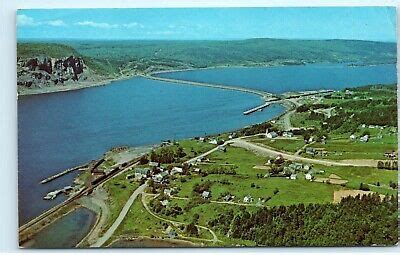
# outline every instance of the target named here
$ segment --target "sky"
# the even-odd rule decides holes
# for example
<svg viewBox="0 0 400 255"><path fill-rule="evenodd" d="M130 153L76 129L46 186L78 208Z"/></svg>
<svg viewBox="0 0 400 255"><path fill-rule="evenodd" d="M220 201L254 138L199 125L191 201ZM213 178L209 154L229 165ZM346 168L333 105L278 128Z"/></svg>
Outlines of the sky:
<svg viewBox="0 0 400 255"><path fill-rule="evenodd" d="M219 8L131 9L45 9L17 10L17 39L63 39L108 40L145 40L149 39L170 40L212 40L260 38L309 39L346 39L396 42L396 12L394 7L326 7L322 8Z"/></svg>

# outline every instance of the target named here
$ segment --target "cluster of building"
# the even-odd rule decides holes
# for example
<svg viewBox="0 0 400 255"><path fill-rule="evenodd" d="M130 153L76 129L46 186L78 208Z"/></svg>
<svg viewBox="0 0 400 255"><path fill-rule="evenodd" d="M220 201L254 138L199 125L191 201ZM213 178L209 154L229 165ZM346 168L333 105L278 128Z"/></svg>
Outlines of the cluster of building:
<svg viewBox="0 0 400 255"><path fill-rule="evenodd" d="M369 135L366 134L366 135L359 137L359 141L362 142L368 142L369 140ZM355 141L357 140L357 136L355 134L351 134L353 135L349 135L351 136L349 137L351 141Z"/></svg>
<svg viewBox="0 0 400 255"><path fill-rule="evenodd" d="M322 156L326 156L327 152L325 148L306 147L305 149L305 153L311 156L321 155Z"/></svg>
<svg viewBox="0 0 400 255"><path fill-rule="evenodd" d="M284 166L283 171L286 175L290 175L286 178L293 180L296 180L298 177L298 173L302 172L305 173L304 177L306 180L310 180L310 181L314 179L314 174L312 168L312 166L308 164L303 164L294 162L286 166Z"/></svg>
<svg viewBox="0 0 400 255"><path fill-rule="evenodd" d="M149 162L149 168L134 168L134 173L132 174L127 175L126 179L132 179L132 178L137 181L152 179L156 182L158 183L162 183L166 181L170 175L181 174L183 173L183 168L181 167L174 167L170 170L165 169L161 167L159 163L155 162Z"/></svg>
<svg viewBox="0 0 400 255"><path fill-rule="evenodd" d="M273 139L278 137L280 135L277 132L273 131L270 132L269 129L266 129L265 136L266 138ZM293 137L293 133L289 131L285 131L283 132L282 133L282 137L289 138Z"/></svg>

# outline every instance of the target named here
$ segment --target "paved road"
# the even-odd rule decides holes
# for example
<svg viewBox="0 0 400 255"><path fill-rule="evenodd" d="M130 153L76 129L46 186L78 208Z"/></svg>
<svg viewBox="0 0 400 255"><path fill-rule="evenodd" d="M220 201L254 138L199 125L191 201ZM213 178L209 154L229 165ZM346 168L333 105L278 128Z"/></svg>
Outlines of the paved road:
<svg viewBox="0 0 400 255"><path fill-rule="evenodd" d="M89 247L101 247L114 233L128 213L130 208L138 196L139 194L143 193L144 189L148 186L145 184L143 184L134 191L121 211L117 218L111 226L102 237L101 237L93 244Z"/></svg>
<svg viewBox="0 0 400 255"><path fill-rule="evenodd" d="M317 164L328 166L358 166L371 167L371 163L367 161L337 162L339 161L324 160L308 158L305 158L297 155L289 154L278 151L249 142L239 138L231 140L234 146L241 147L259 153L259 154L273 157L277 157L279 155L283 156L286 159L294 161L300 161L308 163Z"/></svg>

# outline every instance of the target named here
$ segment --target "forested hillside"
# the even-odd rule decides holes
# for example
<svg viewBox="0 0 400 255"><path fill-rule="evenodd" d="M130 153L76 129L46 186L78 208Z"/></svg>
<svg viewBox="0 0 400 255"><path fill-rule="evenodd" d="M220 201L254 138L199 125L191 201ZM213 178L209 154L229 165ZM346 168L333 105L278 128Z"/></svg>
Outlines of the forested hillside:
<svg viewBox="0 0 400 255"><path fill-rule="evenodd" d="M347 197L338 204L312 204L306 205L300 204L287 207L283 206L262 209L250 214L244 207L240 213L236 214L231 211L221 214L215 219L208 222L211 227L230 237L253 241L262 246L360 246L383 245L393 245L397 243L397 197L387 197L382 201L378 194L360 197Z"/></svg>

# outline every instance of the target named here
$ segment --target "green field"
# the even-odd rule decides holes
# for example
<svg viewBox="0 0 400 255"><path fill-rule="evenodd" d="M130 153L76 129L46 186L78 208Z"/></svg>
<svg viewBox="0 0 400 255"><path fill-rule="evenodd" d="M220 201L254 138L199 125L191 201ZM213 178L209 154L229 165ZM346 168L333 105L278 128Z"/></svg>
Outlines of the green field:
<svg viewBox="0 0 400 255"><path fill-rule="evenodd" d="M320 126L321 124L321 122L320 121L312 120L309 119L310 114L308 112L304 112L298 113L300 112L295 112L291 114L290 119L292 126L295 127L299 128L310 127Z"/></svg>
<svg viewBox="0 0 400 255"><path fill-rule="evenodd" d="M322 177L327 177L331 174L335 174L344 179L348 181L345 188L354 189L359 189L360 183L369 184L370 189L381 194L387 195L396 195L398 191L389 187L389 181L397 182L397 171L391 170L386 170L367 167L344 167L334 166L336 167L318 166L318 165L313 168L319 170L323 170L326 172L324 173L316 175ZM379 182L380 186L376 188L375 184Z"/></svg>
<svg viewBox="0 0 400 255"><path fill-rule="evenodd" d="M348 138L346 139L328 140L326 144L316 143L309 147L324 148L327 152L327 156L322 156L318 155L314 158L321 158L337 160L352 159L371 159L384 160L388 158L384 154L385 152L390 151L397 151L397 135L387 135L381 139L375 138L371 138L367 143L358 141L352 141ZM309 156L306 154L302 154L302 156Z"/></svg>
<svg viewBox="0 0 400 255"><path fill-rule="evenodd" d="M131 169L109 180L102 185L109 195L107 203L109 206L110 216L107 221L107 226L110 226L115 220L118 216L120 212L132 193L139 187L139 183L129 180L127 180L126 177L128 174L132 174L134 172Z"/></svg>
<svg viewBox="0 0 400 255"><path fill-rule="evenodd" d="M114 237L127 235L130 237L148 236L149 237L165 237L166 235L164 232L164 227L161 221L155 218L150 214L147 211L142 204L140 195L133 204L130 209L127 215L123 221L120 226L114 234Z"/></svg>
<svg viewBox="0 0 400 255"><path fill-rule="evenodd" d="M256 202L257 198L266 199L270 199L264 205L270 206L281 205L287 205L299 203L322 203L331 202L333 198L333 191L339 187L313 183L300 178L297 180L289 180L285 178L278 177L268 178L257 178L257 174L264 176L268 171L261 169L252 168L257 165L263 165L268 158L260 157L250 152L240 148L228 147L226 153L220 152L216 152L210 155L211 165L197 165L204 171L219 164L223 165L227 164L235 166L236 175L210 174L204 177L193 175L192 176L179 178L171 182L170 187L175 186L181 188L177 196L189 198L195 196L193 193L193 186L197 183L201 183L209 181L212 182L211 189L212 199L219 200L221 195L227 192L235 196L235 202L243 203L243 198L248 195L252 196ZM274 195L275 189L279 189L279 193ZM253 183L255 187L251 187Z"/></svg>

